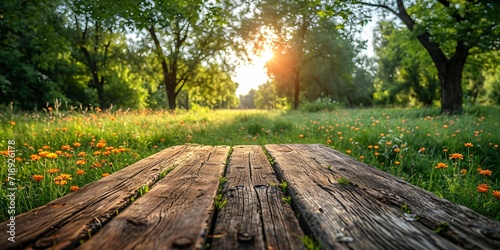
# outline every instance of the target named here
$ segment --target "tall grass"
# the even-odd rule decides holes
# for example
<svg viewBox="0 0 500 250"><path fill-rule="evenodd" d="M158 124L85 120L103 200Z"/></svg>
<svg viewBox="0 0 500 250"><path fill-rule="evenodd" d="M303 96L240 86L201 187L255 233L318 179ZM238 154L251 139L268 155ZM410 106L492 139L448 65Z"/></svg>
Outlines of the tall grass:
<svg viewBox="0 0 500 250"><path fill-rule="evenodd" d="M7 150L9 140L15 140L16 171L15 175L16 201L16 213L25 212L78 189L87 184L172 145L191 143L211 145L224 145L284 143L321 143L406 180L453 202L470 207L478 212L496 220L500 220L500 187L499 152L500 136L499 125L500 110L494 107L469 109L467 114L456 116L444 116L434 109L361 109L311 113L298 112L207 110L184 112L153 111L149 110L102 112L97 110L63 112L47 109L39 113L7 113L0 116L0 152L6 160L11 156ZM4 180L0 194L1 204L8 204L11 184ZM7 164L7 160L1 162L0 180L8 179ZM1 206L0 221L6 220L9 215L6 206ZM449 158L454 154L462 154L462 157Z"/></svg>

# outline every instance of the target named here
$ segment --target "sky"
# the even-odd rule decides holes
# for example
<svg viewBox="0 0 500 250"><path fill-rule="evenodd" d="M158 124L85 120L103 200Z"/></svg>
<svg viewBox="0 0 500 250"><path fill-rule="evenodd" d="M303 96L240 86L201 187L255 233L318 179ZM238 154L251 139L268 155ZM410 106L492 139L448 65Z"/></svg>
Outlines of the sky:
<svg viewBox="0 0 500 250"><path fill-rule="evenodd" d="M236 92L236 96L243 95L247 94L252 88L257 89L259 85L266 83L268 79L267 72L265 66L266 61L270 59L270 52L266 53L261 57L255 56L254 55L252 64L246 65L242 65L236 69L236 75L234 81L239 84L238 88ZM363 52L370 57L374 55L373 46L372 44L373 40L373 30L376 23L373 17L372 19L363 29L361 35L361 39L368 40L367 45L367 49Z"/></svg>

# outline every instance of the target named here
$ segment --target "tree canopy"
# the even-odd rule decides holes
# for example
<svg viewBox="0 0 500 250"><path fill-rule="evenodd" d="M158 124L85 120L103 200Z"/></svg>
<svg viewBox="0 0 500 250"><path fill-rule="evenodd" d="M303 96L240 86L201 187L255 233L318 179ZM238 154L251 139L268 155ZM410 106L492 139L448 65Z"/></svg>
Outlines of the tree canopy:
<svg viewBox="0 0 500 250"><path fill-rule="evenodd" d="M499 58L500 38L500 2L493 0L425 0L413 1L391 0L337 0L333 1L275 0L223 0L219 1L191 0L168 1L156 0L93 1L57 0L52 1L4 0L0 4L0 105L10 105L27 110L40 110L57 101L66 107L87 106L130 108L162 108L171 109L204 106L211 108L238 108L239 101L235 94L239 83L234 80L235 68L251 54L270 49L274 55L266 64L269 81L247 95L241 95L242 107L273 108L291 107L297 109L302 103L324 101L355 107L375 105L440 106L443 113L460 113L464 103L500 104ZM378 16L374 35L375 56L370 58L362 53L366 43L360 37L361 28L373 16Z"/></svg>

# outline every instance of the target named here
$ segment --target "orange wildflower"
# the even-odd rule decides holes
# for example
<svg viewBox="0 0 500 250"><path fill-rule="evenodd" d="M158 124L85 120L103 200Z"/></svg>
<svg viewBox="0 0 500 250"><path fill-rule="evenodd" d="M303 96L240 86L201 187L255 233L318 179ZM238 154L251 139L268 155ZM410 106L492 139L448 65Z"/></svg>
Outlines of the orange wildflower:
<svg viewBox="0 0 500 250"><path fill-rule="evenodd" d="M467 143L465 143L464 146L467 147L473 147L473 144L469 142Z"/></svg>
<svg viewBox="0 0 500 250"><path fill-rule="evenodd" d="M71 147L68 145L64 145L60 148L63 150L71 150Z"/></svg>
<svg viewBox="0 0 500 250"><path fill-rule="evenodd" d="M400 149L398 148L394 148L394 152L397 153L401 152L400 151Z"/></svg>
<svg viewBox="0 0 500 250"><path fill-rule="evenodd" d="M466 174L467 172L467 170L465 169L461 169L460 172L462 174Z"/></svg>
<svg viewBox="0 0 500 250"><path fill-rule="evenodd" d="M400 165L400 162L399 161L395 161L394 164L396 165Z"/></svg>
<svg viewBox="0 0 500 250"><path fill-rule="evenodd" d="M102 177L106 177L109 176L109 173L104 173L103 172Z"/></svg>
<svg viewBox="0 0 500 250"><path fill-rule="evenodd" d="M41 149L47 149L47 150L51 148L49 145L45 145L41 147L43 148Z"/></svg>
<svg viewBox="0 0 500 250"><path fill-rule="evenodd" d="M376 150L380 148L378 147L380 146L376 145L372 147Z"/></svg>
<svg viewBox="0 0 500 250"><path fill-rule="evenodd" d="M56 173L62 171L60 169L54 168L50 168L47 172L51 174Z"/></svg>
<svg viewBox="0 0 500 250"><path fill-rule="evenodd" d="M97 151L93 152L93 155L100 155L101 153L101 151Z"/></svg>
<svg viewBox="0 0 500 250"><path fill-rule="evenodd" d="M301 134L300 133L299 138L303 138L304 136L305 135Z"/></svg>
<svg viewBox="0 0 500 250"><path fill-rule="evenodd" d="M423 147L422 147L417 151L419 152L423 152L427 149Z"/></svg>
<svg viewBox="0 0 500 250"><path fill-rule="evenodd" d="M448 168L448 165L442 162L439 162L435 168L439 169Z"/></svg>
<svg viewBox="0 0 500 250"><path fill-rule="evenodd" d="M75 142L74 141L73 146L78 147L82 146L81 145L81 143L77 142Z"/></svg>
<svg viewBox="0 0 500 250"><path fill-rule="evenodd" d="M458 159L463 160L463 155L459 153L452 153L449 158L452 159Z"/></svg>
<svg viewBox="0 0 500 250"><path fill-rule="evenodd" d="M42 180L44 177L45 176L39 175L33 175L33 179L38 182Z"/></svg>
<svg viewBox="0 0 500 250"><path fill-rule="evenodd" d="M86 163L86 160L77 160L76 163L78 165L82 165Z"/></svg>
<svg viewBox="0 0 500 250"><path fill-rule="evenodd" d="M350 150L346 150L347 155L348 154L351 154L353 152Z"/></svg>
<svg viewBox="0 0 500 250"><path fill-rule="evenodd" d="M477 188L477 191L481 193L487 193L489 190L489 186L486 184L479 184Z"/></svg>
<svg viewBox="0 0 500 250"><path fill-rule="evenodd" d="M366 158L362 155L359 157L361 161L362 160Z"/></svg>
<svg viewBox="0 0 500 250"><path fill-rule="evenodd" d="M71 185L70 190L74 192L79 190L79 186L72 186Z"/></svg>
<svg viewBox="0 0 500 250"><path fill-rule="evenodd" d="M39 156L44 157L45 157L51 152L45 151L41 151L40 153L39 151Z"/></svg>
<svg viewBox="0 0 500 250"><path fill-rule="evenodd" d="M99 142L99 144L98 142L96 146L99 148L103 148L107 145L106 144L105 142Z"/></svg>
<svg viewBox="0 0 500 250"><path fill-rule="evenodd" d="M493 189L492 194L495 198L500 199L500 190L494 190Z"/></svg>
<svg viewBox="0 0 500 250"><path fill-rule="evenodd" d="M30 156L31 160L33 161L37 161L42 158L38 155L34 154Z"/></svg>
<svg viewBox="0 0 500 250"><path fill-rule="evenodd" d="M10 122L11 126L15 126L16 124L16 122L12 121Z"/></svg>
<svg viewBox="0 0 500 250"><path fill-rule="evenodd" d="M479 173L480 175L491 176L492 172L491 170L480 170Z"/></svg>
<svg viewBox="0 0 500 250"><path fill-rule="evenodd" d="M79 158L80 157L84 157L88 155L84 152L82 152L78 153Z"/></svg>
<svg viewBox="0 0 500 250"><path fill-rule="evenodd" d="M80 169L79 168L76 172L77 175L82 175L86 173L84 170Z"/></svg>

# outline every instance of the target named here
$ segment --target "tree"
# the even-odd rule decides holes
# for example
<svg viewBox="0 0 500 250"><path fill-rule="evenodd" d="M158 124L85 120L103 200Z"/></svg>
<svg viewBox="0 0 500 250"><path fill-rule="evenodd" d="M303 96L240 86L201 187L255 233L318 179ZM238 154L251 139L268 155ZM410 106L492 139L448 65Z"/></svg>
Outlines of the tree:
<svg viewBox="0 0 500 250"><path fill-rule="evenodd" d="M211 108L230 108L238 106L238 100L235 94L237 85L231 78L229 74L223 70L221 66L216 64L211 64L206 66L199 66L192 80L188 82L185 89L187 94L188 104L194 104Z"/></svg>
<svg viewBox="0 0 500 250"><path fill-rule="evenodd" d="M64 84L72 85L72 82L65 82L61 75L75 70L67 60L68 45L63 37L57 32L63 25L56 12L59 1L46 1L6 0L0 2L0 103L7 104L12 101L15 106L24 109L43 108L46 102L52 102L55 98L65 100Z"/></svg>
<svg viewBox="0 0 500 250"><path fill-rule="evenodd" d="M148 1L130 0L122 3L124 12L122 15L130 21L136 30L145 30L147 35L141 35L144 40L148 35L150 43L146 43L156 55L156 61L161 68L163 85L167 95L169 108L173 110L177 105L176 101L177 97L184 87L195 75L196 71L201 63L213 63L219 53L228 49L232 40L226 28L227 19L230 15L230 8L225 1L210 2L199 0L167 1L156 0Z"/></svg>
<svg viewBox="0 0 500 250"><path fill-rule="evenodd" d="M430 56L437 70L441 89L441 108L443 113L462 113L462 75L466 61L472 48L477 48L481 50L491 50L498 49L500 40L500 4L495 0L476 1L472 0L452 1L445 0L433 1L427 0L406 2L406 6L402 0L390 0L359 1L355 0L354 3L366 6L378 8L391 13L400 19L403 23L414 35Z"/></svg>
<svg viewBox="0 0 500 250"><path fill-rule="evenodd" d="M95 1L91 0L85 1L67 0L61 9L68 20L67 25L66 36L74 48L72 56L87 67L87 71L90 77L90 82L89 86L96 89L99 105L103 109L107 108L106 98L104 92L104 87L109 81L110 77L108 67L110 63L112 55L112 47L121 36L115 32L120 28L120 23L117 14L118 5L111 1Z"/></svg>
<svg viewBox="0 0 500 250"><path fill-rule="evenodd" d="M432 65L432 61L430 57L415 39L412 39L412 34L408 30L394 25L393 23L385 21L380 21L377 28L378 34L375 38L375 49L379 69L377 79L380 82L379 87L379 93L386 90L386 96L379 96L387 99L384 101L391 104L400 103L418 102L426 106L431 106L439 97L439 92L440 88L436 70Z"/></svg>

